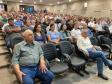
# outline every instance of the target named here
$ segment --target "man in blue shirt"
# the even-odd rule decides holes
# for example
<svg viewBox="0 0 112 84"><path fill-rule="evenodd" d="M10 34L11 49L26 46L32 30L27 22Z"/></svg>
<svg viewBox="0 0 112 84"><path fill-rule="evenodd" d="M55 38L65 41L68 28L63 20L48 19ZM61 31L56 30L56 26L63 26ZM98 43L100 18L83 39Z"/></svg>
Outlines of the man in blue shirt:
<svg viewBox="0 0 112 84"><path fill-rule="evenodd" d="M24 25L23 22L24 21L21 21L19 16L17 16L15 24L15 26L22 27Z"/></svg>

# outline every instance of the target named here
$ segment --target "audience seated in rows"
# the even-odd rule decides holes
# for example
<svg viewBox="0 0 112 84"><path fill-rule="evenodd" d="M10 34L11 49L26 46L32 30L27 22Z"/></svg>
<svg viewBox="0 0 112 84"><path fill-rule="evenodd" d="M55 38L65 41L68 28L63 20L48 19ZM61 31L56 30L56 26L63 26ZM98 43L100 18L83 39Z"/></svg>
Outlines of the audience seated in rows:
<svg viewBox="0 0 112 84"><path fill-rule="evenodd" d="M68 40L71 42L76 44L77 42L79 49L84 49L84 50L88 55L90 58L95 59L97 60L98 72L98 76L102 78L107 80L108 78L103 75L103 63L107 65L110 69L112 68L111 65L105 57L101 50L100 51L90 52L97 47L93 48L91 48L95 46L91 45L89 38L94 36L95 37L97 38L98 35L104 35L105 31L106 33L107 31L103 29L106 25L110 32L111 33L112 20L109 18L98 18L86 17L74 15L69 15L50 13L49 12L47 13L40 12L32 14L28 13L18 12L1 12L0 15L0 21L4 24L2 28L2 32L4 32L6 36L5 38L7 46L11 45L10 44L10 41L13 36L24 35L24 33L23 32L27 30L29 31L30 29L33 33L34 39L37 43L38 42L43 45L45 43L52 43L56 45L57 46L61 41ZM82 44L84 44L84 46L89 46L88 48L82 48L83 46ZM111 39L112 41L111 35L112 34L107 33ZM23 44L19 43L21 44L16 44L21 46ZM16 52L14 49L14 57ZM25 40L27 38L26 34L25 36ZM97 52L97 55L94 55L94 53L96 54ZM97 57L96 57L98 54L98 60ZM82 47L80 46L78 45L82 45ZM17 52L19 51L17 48ZM83 31L86 30L85 32ZM35 51L34 53L36 53ZM92 56L91 54L92 52ZM84 39L85 38L87 39Z"/></svg>

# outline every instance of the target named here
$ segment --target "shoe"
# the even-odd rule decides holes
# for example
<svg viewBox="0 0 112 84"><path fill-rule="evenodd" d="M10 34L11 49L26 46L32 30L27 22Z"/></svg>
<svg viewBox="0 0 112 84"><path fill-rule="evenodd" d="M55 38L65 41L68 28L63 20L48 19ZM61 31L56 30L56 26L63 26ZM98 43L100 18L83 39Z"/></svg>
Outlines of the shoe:
<svg viewBox="0 0 112 84"><path fill-rule="evenodd" d="M108 66L111 71L112 69L112 65L111 65L109 66Z"/></svg>
<svg viewBox="0 0 112 84"><path fill-rule="evenodd" d="M98 78L99 77L105 80L109 80L109 78L102 74L98 74Z"/></svg>

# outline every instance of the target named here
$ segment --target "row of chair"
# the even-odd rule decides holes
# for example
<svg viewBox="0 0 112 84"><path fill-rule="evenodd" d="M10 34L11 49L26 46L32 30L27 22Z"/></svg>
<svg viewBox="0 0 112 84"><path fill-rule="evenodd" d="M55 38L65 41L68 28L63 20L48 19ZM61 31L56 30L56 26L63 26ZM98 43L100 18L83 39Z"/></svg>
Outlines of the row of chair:
<svg viewBox="0 0 112 84"><path fill-rule="evenodd" d="M110 56L112 52L112 44L111 39L110 39L107 37L103 35L100 35L96 37L91 37L90 40L92 44L92 45L99 46L101 47L103 52L104 52L106 56Z"/></svg>
<svg viewBox="0 0 112 84"><path fill-rule="evenodd" d="M78 55L76 54L75 47L68 41L62 41L58 46L58 51L56 45L52 44L53 43L49 43L42 45L42 50L43 48L45 58L47 63L47 66L53 73L57 75L58 74L60 74L68 70L69 69L70 69L78 73L79 75L83 76L80 71L82 71L86 72L85 67L87 63L85 59L83 59ZM7 44L8 42L6 42L6 45L8 45L7 47L9 50L12 56L13 53L13 49L15 45L22 41L23 41L23 37L21 35L15 34L11 36L10 40L7 40L10 41L9 44L11 45ZM61 61L56 61L55 58L61 59L59 60ZM6 39L6 35L5 38ZM4 40L6 41L8 41L6 40ZM11 47L8 47L9 46Z"/></svg>
<svg viewBox="0 0 112 84"><path fill-rule="evenodd" d="M57 52L56 46L51 43L49 43L42 45L42 48L44 52L44 55L46 59L47 60L49 65L49 69L55 74L59 74L64 72L68 70L68 68L78 73L79 75L84 76L80 71L82 71L88 74L89 74L85 69L87 62L87 61L76 54L75 47L68 41L62 41L58 46L59 50ZM59 61L55 61L55 58L59 58L61 60ZM60 51L60 54L56 53L59 51Z"/></svg>
<svg viewBox="0 0 112 84"><path fill-rule="evenodd" d="M45 58L47 63L48 68L55 74L60 74L68 70L69 69L70 69L78 73L79 75L84 76L81 72L82 71L88 74L89 74L86 70L86 64L88 63L88 59L85 55L84 52L80 51L77 47L76 45L72 45L69 41L63 41L58 45L58 49L57 50L57 46L51 43L49 43L42 45L42 50L43 48ZM109 56L110 52L111 54L110 50L111 50L106 43L104 44L102 40L102 38L103 38L105 37L100 35L97 37L91 37L90 39L93 45L97 45L101 46L106 55ZM16 35L18 36L14 36L10 41L12 51L13 49L15 44L19 43L19 42L23 41L23 40L22 36ZM60 60L61 61L56 61L55 58L59 58ZM82 58L83 57L85 58Z"/></svg>

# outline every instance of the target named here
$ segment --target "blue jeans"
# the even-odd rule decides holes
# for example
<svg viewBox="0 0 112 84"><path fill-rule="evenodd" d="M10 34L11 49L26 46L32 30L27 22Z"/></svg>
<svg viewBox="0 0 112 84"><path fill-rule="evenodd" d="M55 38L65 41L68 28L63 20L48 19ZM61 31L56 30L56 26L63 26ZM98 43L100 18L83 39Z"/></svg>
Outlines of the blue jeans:
<svg viewBox="0 0 112 84"><path fill-rule="evenodd" d="M24 67L26 66L23 67L22 65L21 70L22 72L26 74L27 75L23 76L22 81L23 79L23 84L35 84L33 80L33 79L38 78L41 80L41 84L51 84L54 77L53 73L49 71L45 72L47 73L42 73L39 68L39 66L31 67Z"/></svg>
<svg viewBox="0 0 112 84"><path fill-rule="evenodd" d="M96 59L97 60L97 64L98 74L103 74L103 62L106 66L110 66L111 65L109 61L107 59L104 53L101 51L90 52L88 51L90 56L92 59Z"/></svg>

